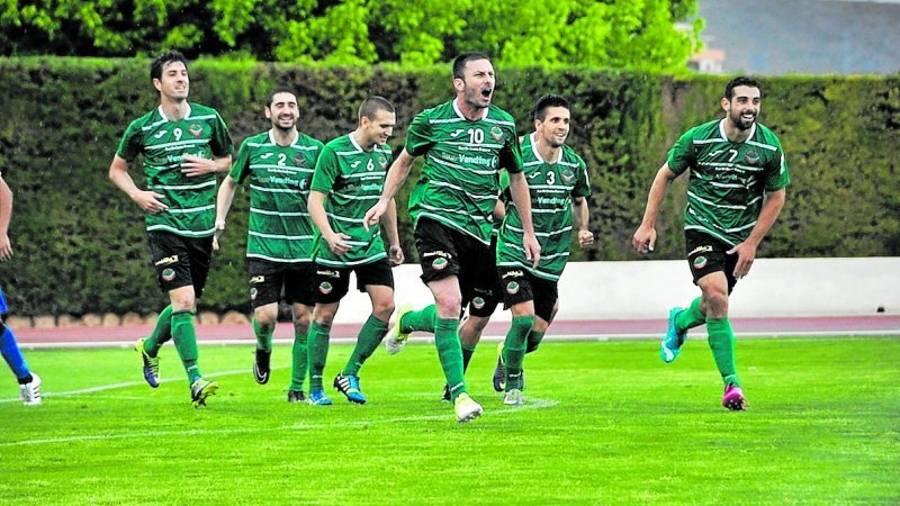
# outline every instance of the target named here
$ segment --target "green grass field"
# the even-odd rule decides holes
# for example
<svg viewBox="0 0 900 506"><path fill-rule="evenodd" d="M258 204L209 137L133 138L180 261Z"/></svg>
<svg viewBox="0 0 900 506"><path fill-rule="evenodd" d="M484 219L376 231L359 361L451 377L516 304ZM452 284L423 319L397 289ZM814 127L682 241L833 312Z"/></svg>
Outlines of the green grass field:
<svg viewBox="0 0 900 506"><path fill-rule="evenodd" d="M721 389L706 343L691 341L677 362L667 367L659 361L655 341L547 343L526 361L528 407L504 408L489 385L495 347L487 342L476 354L469 372L470 391L485 407L485 416L469 425L457 425L449 405L438 401L443 382L433 346L413 345L392 358L379 349L362 371L362 385L371 402L365 406L350 405L332 389L335 406L323 408L285 403L290 349L282 345L275 350L273 379L267 387L254 384L249 371L251 351L248 347L201 346L201 365L208 376L217 373L222 388L205 409L193 409L174 349L169 344L162 352L162 377L174 380L153 391L142 382L135 352L124 349L68 350L30 350L26 357L44 379L45 405L31 409L7 400L19 393L10 377L0 388L0 504L112 504L474 504L795 504L900 504L900 338L839 338L825 339L743 340L737 354L751 409L741 413L726 412L719 404ZM332 376L349 356L349 346L332 346L327 375ZM112 388L80 393L71 392L106 385Z"/></svg>

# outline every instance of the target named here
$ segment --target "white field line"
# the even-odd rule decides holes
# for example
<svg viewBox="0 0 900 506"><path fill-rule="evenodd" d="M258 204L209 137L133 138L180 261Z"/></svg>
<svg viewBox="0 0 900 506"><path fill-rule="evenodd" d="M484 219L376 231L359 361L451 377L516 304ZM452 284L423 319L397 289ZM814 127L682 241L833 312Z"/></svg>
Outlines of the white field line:
<svg viewBox="0 0 900 506"><path fill-rule="evenodd" d="M290 431L306 431L364 426L431 421L448 421L452 419L452 414L448 413L440 415L428 415L397 417L374 420L363 420L343 421L331 423L294 423L268 428L247 427L237 428L173 430L98 434L28 440L0 443L0 447L30 446L37 445L70 443L100 440L116 440L142 438L154 438L170 436L176 436L180 437L191 436L241 434ZM506 415L541 409L551 408L556 406L560 403L555 400L533 399L523 406L514 408L502 408L488 412L487 417Z"/></svg>
<svg viewBox="0 0 900 506"><path fill-rule="evenodd" d="M799 337L803 336L816 337L855 336L900 336L900 328L893 329L859 330L826 330L788 331L766 330L734 333L738 337L768 338L783 337ZM610 341L660 339L665 331L661 328L660 332L648 333L566 334L552 334L545 337L543 341ZM52 342L40 343L19 343L20 348L30 349L67 348L71 349L86 348L131 348L134 344L134 340L123 341ZM198 344L204 346L227 345L250 345L254 343L253 338L239 339L199 340ZM339 337L331 337L330 344L354 344L357 338ZM434 343L433 337L413 336L409 339L409 343ZM489 342L498 342L505 339L505 335L484 335L481 340ZM272 341L277 344L293 344L293 338L276 338ZM706 338L707 334L698 332L690 334L692 338Z"/></svg>

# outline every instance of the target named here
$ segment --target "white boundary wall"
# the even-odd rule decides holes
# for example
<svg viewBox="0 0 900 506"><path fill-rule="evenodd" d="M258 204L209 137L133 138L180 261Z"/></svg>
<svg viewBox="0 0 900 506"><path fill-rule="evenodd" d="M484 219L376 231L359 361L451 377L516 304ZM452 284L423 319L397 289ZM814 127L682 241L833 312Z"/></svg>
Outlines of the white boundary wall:
<svg viewBox="0 0 900 506"><path fill-rule="evenodd" d="M749 276L739 282L730 300L730 315L737 317L875 315L878 307L883 307L885 314L900 314L900 257L870 257L862 258L756 259ZM686 305L700 292L693 284L686 259L662 261L592 262L573 262L568 265L559 285L560 303L559 320L623 319L662 318L673 305ZM397 307L407 302L418 308L432 302L432 297L419 278L421 271L419 265L407 264L394 269ZM352 278L350 292L342 302L336 318L336 323L355 323L365 321L371 309L367 295L357 291ZM497 321L509 321L509 311L497 311L493 319Z"/></svg>

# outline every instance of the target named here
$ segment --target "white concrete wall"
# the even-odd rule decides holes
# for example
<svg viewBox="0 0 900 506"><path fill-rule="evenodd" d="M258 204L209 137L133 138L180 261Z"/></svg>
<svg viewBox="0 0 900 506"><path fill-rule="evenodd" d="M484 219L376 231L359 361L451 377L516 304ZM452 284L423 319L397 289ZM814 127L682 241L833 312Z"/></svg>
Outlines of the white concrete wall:
<svg viewBox="0 0 900 506"><path fill-rule="evenodd" d="M872 315L880 305L887 314L900 314L900 257L872 257L867 258L759 259L754 264L749 276L739 282L730 300L730 315L737 317ZM560 320L660 318L672 305L685 305L700 292L692 283L686 260L668 261L592 262L574 262L569 264L560 282ZM431 294L419 279L420 266L407 264L394 269L397 305L409 302L417 308L432 302ZM370 311L370 304L366 295L355 290L355 280L351 279L351 292L342 302L336 321L340 323L363 322ZM509 320L509 313L498 311L493 318L499 321Z"/></svg>

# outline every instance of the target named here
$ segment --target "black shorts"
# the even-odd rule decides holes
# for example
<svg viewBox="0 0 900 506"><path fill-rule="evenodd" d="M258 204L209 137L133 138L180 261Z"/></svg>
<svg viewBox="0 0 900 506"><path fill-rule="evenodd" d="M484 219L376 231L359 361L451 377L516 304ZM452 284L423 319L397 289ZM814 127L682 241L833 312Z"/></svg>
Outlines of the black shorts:
<svg viewBox="0 0 900 506"><path fill-rule="evenodd" d="M685 230L685 241L687 257L693 278L694 285L701 278L711 273L722 271L726 275L728 286L729 295L738 281L734 276L734 271L738 258L737 254L730 255L726 253L732 246L708 234L694 230Z"/></svg>
<svg viewBox="0 0 900 506"><path fill-rule="evenodd" d="M299 303L312 307L315 303L313 288L315 284L315 265L311 262L282 263L253 258L249 258L247 267L249 276L251 306L254 308L278 302L283 298L289 304Z"/></svg>
<svg viewBox="0 0 900 506"><path fill-rule="evenodd" d="M495 311L500 301L501 296L500 281L497 270L495 268L493 272L494 284L491 293L474 293L472 298L468 305L468 314L480 317L490 317ZM491 243L491 254L492 258L496 259L496 248L497 236L493 235Z"/></svg>
<svg viewBox="0 0 900 506"><path fill-rule="evenodd" d="M199 298L202 294L207 278L210 266L213 236L196 238L186 237L167 232L151 231L148 234L151 262L156 270L157 280L161 289L165 292L187 286L194 286L195 297Z"/></svg>
<svg viewBox="0 0 900 506"><path fill-rule="evenodd" d="M462 298L462 307L466 307L471 302L483 306L472 313L477 316L490 316L496 306L496 300L493 307L489 307L488 301L495 300L497 283L496 260L493 250L473 237L429 219L423 218L418 220L414 234L415 242L423 272L421 276L422 281L427 283L453 275L458 276Z"/></svg>
<svg viewBox="0 0 900 506"><path fill-rule="evenodd" d="M328 304L338 302L348 293L350 272L356 272L357 288L363 293L368 285L376 285L394 288L393 274L388 260L384 258L374 262L350 267L337 268L316 264L314 294L316 303Z"/></svg>
<svg viewBox="0 0 900 506"><path fill-rule="evenodd" d="M519 267L504 267L498 268L504 301L504 310L516 304L532 300L534 303L535 315L548 322L552 322L553 311L558 299L558 282L535 277L531 272Z"/></svg>

